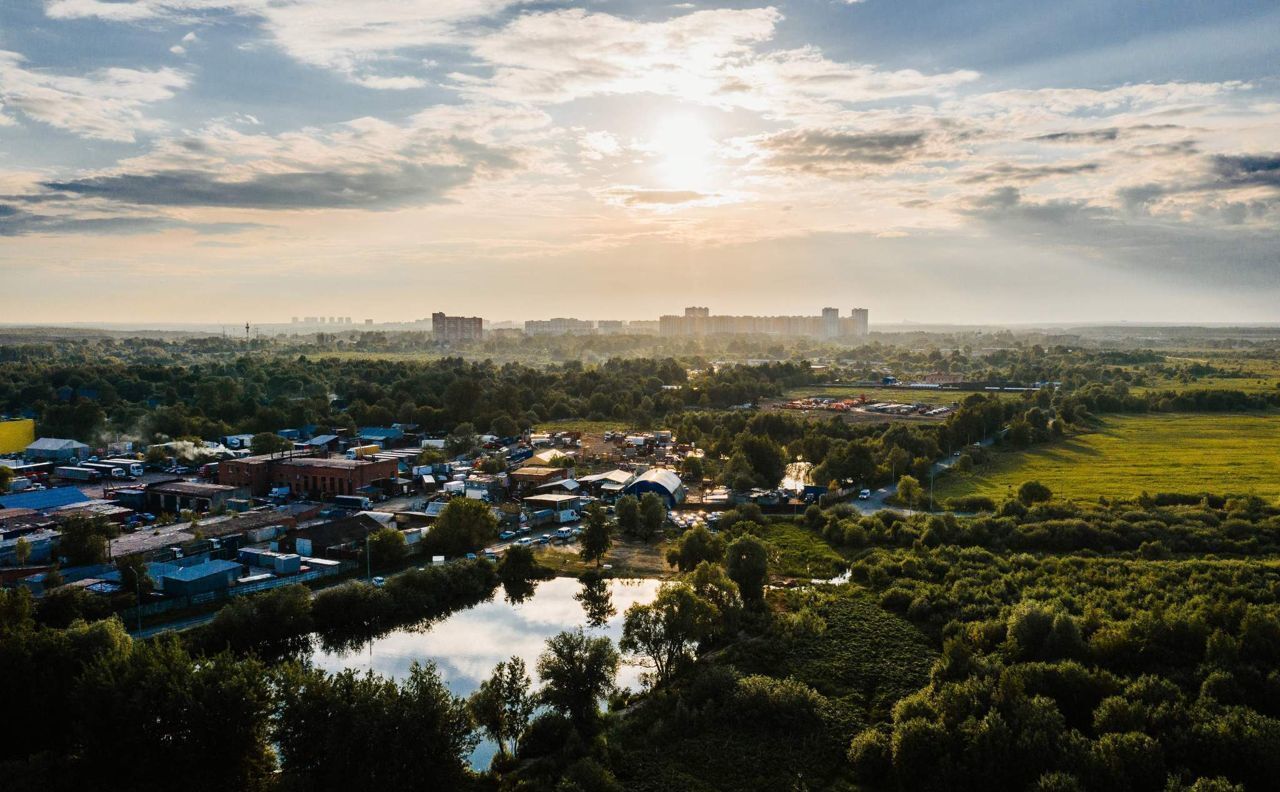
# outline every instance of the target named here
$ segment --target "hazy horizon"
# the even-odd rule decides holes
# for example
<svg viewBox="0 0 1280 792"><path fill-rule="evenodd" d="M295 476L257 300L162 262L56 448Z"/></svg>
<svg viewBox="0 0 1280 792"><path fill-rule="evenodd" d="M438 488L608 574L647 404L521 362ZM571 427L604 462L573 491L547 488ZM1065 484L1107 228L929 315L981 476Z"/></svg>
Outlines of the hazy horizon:
<svg viewBox="0 0 1280 792"><path fill-rule="evenodd" d="M873 327L897 323L985 325L1254 324L1280 320L1280 8L1265 2L1127 4L1074 0L1046 6L1002 0L961 4L845 0L655 4L626 0L538 2L515 0L14 0L0 9L0 324L276 325L310 314L408 322L438 310L500 321L558 317L652 319L693 304L732 314L815 314L825 305L869 308Z"/></svg>

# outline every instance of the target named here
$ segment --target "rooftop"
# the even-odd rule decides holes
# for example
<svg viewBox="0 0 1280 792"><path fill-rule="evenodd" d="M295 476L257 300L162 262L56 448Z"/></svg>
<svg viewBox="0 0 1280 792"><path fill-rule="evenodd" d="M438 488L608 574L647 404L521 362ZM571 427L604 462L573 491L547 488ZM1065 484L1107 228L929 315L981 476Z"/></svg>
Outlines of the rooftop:
<svg viewBox="0 0 1280 792"><path fill-rule="evenodd" d="M91 498L87 496L76 487L67 486L41 490L28 491L9 495L0 496L0 506L6 509L15 508L23 508L44 511L72 504L89 502Z"/></svg>
<svg viewBox="0 0 1280 792"><path fill-rule="evenodd" d="M232 571L238 571L242 569L241 565L235 562L224 560L212 560L202 563L184 567L180 567L173 571L164 573L165 578L175 580L189 581L198 580L215 575L225 574Z"/></svg>
<svg viewBox="0 0 1280 792"><path fill-rule="evenodd" d="M185 481L172 481L150 485L147 491L156 493L198 496L212 496L235 492L236 488L225 485Z"/></svg>
<svg viewBox="0 0 1280 792"><path fill-rule="evenodd" d="M376 464L376 460L358 459L350 459L339 457L320 458L308 457L291 459L286 462L289 466L296 467L337 468L352 469L371 464Z"/></svg>

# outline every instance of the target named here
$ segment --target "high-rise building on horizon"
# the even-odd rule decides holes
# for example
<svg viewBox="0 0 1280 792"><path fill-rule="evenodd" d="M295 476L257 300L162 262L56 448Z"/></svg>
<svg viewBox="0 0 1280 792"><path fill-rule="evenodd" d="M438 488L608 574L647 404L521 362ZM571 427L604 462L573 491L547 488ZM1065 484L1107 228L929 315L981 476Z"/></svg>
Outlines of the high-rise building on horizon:
<svg viewBox="0 0 1280 792"><path fill-rule="evenodd" d="M438 342L452 343L479 340L483 339L483 319L479 317L462 317L448 316L442 312L436 312L431 315L433 338Z"/></svg>
<svg viewBox="0 0 1280 792"><path fill-rule="evenodd" d="M863 338L867 337L869 333L869 310L865 308L853 308L851 312L853 326L852 333L853 337Z"/></svg>

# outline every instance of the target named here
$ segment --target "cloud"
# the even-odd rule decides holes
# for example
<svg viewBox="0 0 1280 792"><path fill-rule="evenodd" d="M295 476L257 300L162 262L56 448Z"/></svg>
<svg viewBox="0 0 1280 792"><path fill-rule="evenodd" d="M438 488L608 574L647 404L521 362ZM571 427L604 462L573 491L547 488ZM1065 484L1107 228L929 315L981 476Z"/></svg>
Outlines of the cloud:
<svg viewBox="0 0 1280 792"><path fill-rule="evenodd" d="M943 93L978 77L975 71L958 71L930 76L914 70L885 71L871 65L834 62L812 47L761 53L757 48L772 39L782 15L774 8L702 10L659 21L640 21L577 9L526 14L473 42L471 51L489 68L489 74L454 73L449 76L460 91L518 103L562 103L588 96L648 93L724 108L741 107L780 116L812 113L835 104L867 102L892 97Z"/></svg>
<svg viewBox="0 0 1280 792"><path fill-rule="evenodd" d="M1082 162L1070 164L1025 166L1003 163L990 166L983 170L960 178L959 182L963 184L975 184L995 181L1032 182L1059 176L1071 176L1094 173L1100 170L1101 166L1099 162Z"/></svg>
<svg viewBox="0 0 1280 792"><path fill-rule="evenodd" d="M475 171L468 166L422 165L404 163L395 167L348 172L326 170L262 174L244 179L229 179L204 171L160 171L152 173L99 176L44 184L49 189L130 204L182 207L187 206L265 209L323 209L344 208L383 209L406 205L442 202L449 191L470 181Z"/></svg>
<svg viewBox="0 0 1280 792"><path fill-rule="evenodd" d="M413 75L381 75L375 66L402 51L437 44L455 45L460 24L487 17L518 4L521 0L138 0L106 3L102 0L54 0L46 3L46 15L56 19L94 18L121 23L140 23L163 19L187 23L207 21L212 14L232 14L255 19L278 47L290 57L305 64L338 72L368 88L399 90L416 86L407 82Z"/></svg>
<svg viewBox="0 0 1280 792"><path fill-rule="evenodd" d="M186 73L167 68L148 70L121 68L100 69L83 76L60 75L28 68L24 57L18 53L0 50L0 98L6 107L34 120L89 138L133 143L138 133L153 133L165 128L163 123L145 116L143 110L146 106L167 100L190 83Z"/></svg>
<svg viewBox="0 0 1280 792"><path fill-rule="evenodd" d="M821 129L798 129L772 134L753 140L754 147L762 154L765 167L832 177L856 175L906 161L922 153L927 136L924 131L881 132L851 132Z"/></svg>
<svg viewBox="0 0 1280 792"><path fill-rule="evenodd" d="M190 222L165 216L120 214L112 215L42 214L11 205L0 203L0 237L12 237L34 235L60 236L65 235L126 235L143 234L175 229L185 229L208 235L234 234L263 227L256 223L208 223Z"/></svg>
<svg viewBox="0 0 1280 792"><path fill-rule="evenodd" d="M1222 185L1235 187L1254 186L1280 187L1280 154L1270 153L1266 154L1232 155L1217 155L1210 158L1212 172Z"/></svg>
<svg viewBox="0 0 1280 792"><path fill-rule="evenodd" d="M631 207L648 207L667 208L676 206L693 204L706 205L717 203L722 199L720 195L687 190L669 190L649 189L625 186L612 188L603 192L602 195L606 202Z"/></svg>
<svg viewBox="0 0 1280 792"><path fill-rule="evenodd" d="M428 115L402 126L364 117L329 128L273 135L246 133L232 126L218 125L191 136L160 141L146 154L126 160L106 171L40 182L44 190L85 200L137 206L198 207L275 210L352 209L378 210L446 202L453 191L479 179L511 172L521 167L517 149L472 139L443 121Z"/></svg>

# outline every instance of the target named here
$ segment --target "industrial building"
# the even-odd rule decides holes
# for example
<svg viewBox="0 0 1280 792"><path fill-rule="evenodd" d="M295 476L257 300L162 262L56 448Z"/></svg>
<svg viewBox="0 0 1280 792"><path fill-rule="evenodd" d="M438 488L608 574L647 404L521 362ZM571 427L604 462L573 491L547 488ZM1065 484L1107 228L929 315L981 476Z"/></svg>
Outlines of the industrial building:
<svg viewBox="0 0 1280 792"><path fill-rule="evenodd" d="M398 464L394 459L381 460L309 457L286 455L261 455L219 462L218 480L221 484L247 489L252 496L265 497L274 488L288 487L290 494L314 500L327 500L339 495L357 495L371 487L378 487L397 476Z"/></svg>
<svg viewBox="0 0 1280 792"><path fill-rule="evenodd" d="M189 596L226 591L241 575L243 568L239 563L225 560L211 560L202 563L174 568L161 574L156 580L165 594L173 596Z"/></svg>
<svg viewBox="0 0 1280 792"><path fill-rule="evenodd" d="M248 487L239 487L217 484L192 482L181 480L151 484L145 488L145 499L149 510L156 513L178 514L183 511L202 513L225 510L230 500L247 498L249 494Z"/></svg>
<svg viewBox="0 0 1280 792"><path fill-rule="evenodd" d="M482 340L483 336L483 319L479 317L460 317L448 316L441 312L434 312L432 316L432 335L437 342L452 343Z"/></svg>
<svg viewBox="0 0 1280 792"><path fill-rule="evenodd" d="M625 487L625 492L638 498L647 493L653 492L664 498L669 508L683 502L687 496L687 491L678 474L670 470L658 468L653 468L641 474Z"/></svg>
<svg viewBox="0 0 1280 792"><path fill-rule="evenodd" d="M68 462L83 460L89 456L91 450L89 446L72 439L52 438L40 438L26 446L24 450L25 457L31 461Z"/></svg>

